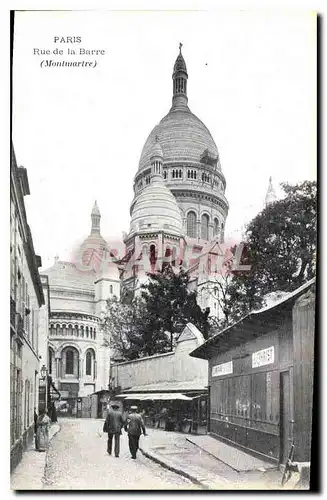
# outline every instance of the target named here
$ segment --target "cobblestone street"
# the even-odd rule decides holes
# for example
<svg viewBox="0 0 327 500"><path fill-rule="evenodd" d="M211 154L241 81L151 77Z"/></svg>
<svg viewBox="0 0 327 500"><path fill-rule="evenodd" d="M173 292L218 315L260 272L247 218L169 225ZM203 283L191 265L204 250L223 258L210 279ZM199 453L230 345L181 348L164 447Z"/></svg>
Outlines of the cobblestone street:
<svg viewBox="0 0 327 500"><path fill-rule="evenodd" d="M132 460L129 453L127 436L124 431L121 437L121 450L120 457L109 456L106 451L106 441L107 435L102 432L103 421L90 419L60 419L61 430L51 442L48 454L45 475L44 489L63 490L101 490L122 489L131 490L136 489L140 490L198 489L192 482L154 463L139 452L136 460ZM148 438L142 436L140 440Z"/></svg>

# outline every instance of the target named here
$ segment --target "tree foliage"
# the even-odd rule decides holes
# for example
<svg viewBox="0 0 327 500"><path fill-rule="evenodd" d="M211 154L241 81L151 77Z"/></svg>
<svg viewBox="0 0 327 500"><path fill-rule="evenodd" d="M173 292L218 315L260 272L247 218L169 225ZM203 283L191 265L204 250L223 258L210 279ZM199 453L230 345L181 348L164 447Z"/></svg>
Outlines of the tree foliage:
<svg viewBox="0 0 327 500"><path fill-rule="evenodd" d="M313 277L315 273L316 229L317 220L316 183L307 181L298 185L282 184L286 197L269 205L251 221L247 228L245 241L247 250L242 263L248 262L251 266L251 271L246 273L235 273L228 288L228 292L232 306L231 319L236 320L250 311L259 307L263 304L265 295L278 291L291 292Z"/></svg>
<svg viewBox="0 0 327 500"><path fill-rule="evenodd" d="M207 338L210 325L208 320L209 310L202 311L196 301L196 293L189 290L189 278L185 270L175 273L169 265L160 272L150 275L148 283L141 288L141 296L128 303L122 303L116 298L109 299L107 313L104 319L104 324L111 337L111 346L120 359L133 359L169 351L173 347L174 334L179 333L187 323L192 322Z"/></svg>

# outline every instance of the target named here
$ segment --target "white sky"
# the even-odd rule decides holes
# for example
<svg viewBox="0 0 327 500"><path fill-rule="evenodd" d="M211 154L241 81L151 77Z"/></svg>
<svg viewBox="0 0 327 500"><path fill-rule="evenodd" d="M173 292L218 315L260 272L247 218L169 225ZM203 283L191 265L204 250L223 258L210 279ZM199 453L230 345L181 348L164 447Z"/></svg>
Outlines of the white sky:
<svg viewBox="0 0 327 500"><path fill-rule="evenodd" d="M133 178L137 170L142 147L150 131L170 109L172 93L172 70L181 40L189 76L188 87L189 107L208 127L217 145L227 185L226 196L231 205L226 228L227 234L239 228L262 208L270 174L276 188L283 180L293 183L316 178L316 19L313 13L293 11L235 11L222 10L205 12L16 12L13 87L13 140L18 164L27 167L31 193L25 200L36 252L42 256L44 269L52 264L56 253L63 259L68 259L75 244L86 237L90 230L90 214L95 198L100 206L102 235L109 240L129 229L129 207L133 197ZM40 68L41 57L32 54L34 48L52 49L65 48L105 49L107 55L98 57L98 68ZM82 36L82 44L53 44L53 36ZM77 55L74 60L88 59Z"/></svg>

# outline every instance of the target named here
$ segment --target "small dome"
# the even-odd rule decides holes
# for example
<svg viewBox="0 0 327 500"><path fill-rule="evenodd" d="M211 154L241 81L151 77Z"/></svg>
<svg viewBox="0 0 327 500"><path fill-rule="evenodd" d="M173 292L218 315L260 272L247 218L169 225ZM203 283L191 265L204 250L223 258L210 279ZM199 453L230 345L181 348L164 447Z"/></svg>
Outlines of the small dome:
<svg viewBox="0 0 327 500"><path fill-rule="evenodd" d="M51 286L74 289L90 291L94 291L94 282L96 278L96 274L94 270L86 268L86 269L71 262L55 260L55 264L51 267L41 272L48 276L50 285Z"/></svg>
<svg viewBox="0 0 327 500"><path fill-rule="evenodd" d="M178 235L183 235L183 224L181 212L174 196L170 190L164 183L162 176L159 175L152 178L150 185L145 188L138 198L133 208L131 220L130 232L134 232L140 230L147 230L150 232L156 230L163 229Z"/></svg>

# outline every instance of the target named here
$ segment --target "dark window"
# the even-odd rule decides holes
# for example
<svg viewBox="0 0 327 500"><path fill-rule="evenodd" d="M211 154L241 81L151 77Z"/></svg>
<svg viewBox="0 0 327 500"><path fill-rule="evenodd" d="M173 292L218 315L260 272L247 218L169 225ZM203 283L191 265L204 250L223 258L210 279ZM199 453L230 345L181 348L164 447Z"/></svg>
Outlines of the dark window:
<svg viewBox="0 0 327 500"><path fill-rule="evenodd" d="M74 374L74 352L70 350L67 350L66 353L66 374Z"/></svg>
<svg viewBox="0 0 327 500"><path fill-rule="evenodd" d="M86 375L91 375L92 373L92 355L90 351L86 353Z"/></svg>
<svg viewBox="0 0 327 500"><path fill-rule="evenodd" d="M196 225L196 214L192 211L190 211L187 215L187 235L190 237L195 238L197 234Z"/></svg>

